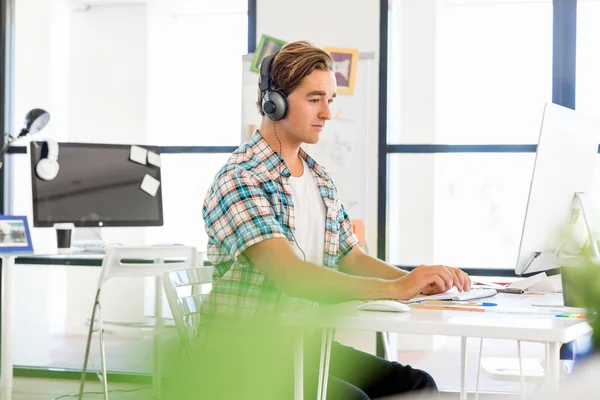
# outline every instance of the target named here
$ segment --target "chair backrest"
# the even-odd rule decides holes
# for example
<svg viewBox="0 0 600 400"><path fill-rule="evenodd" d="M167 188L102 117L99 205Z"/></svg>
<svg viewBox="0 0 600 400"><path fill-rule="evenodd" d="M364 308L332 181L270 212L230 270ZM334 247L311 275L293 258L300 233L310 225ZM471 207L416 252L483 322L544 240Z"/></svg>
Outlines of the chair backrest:
<svg viewBox="0 0 600 400"><path fill-rule="evenodd" d="M199 323L200 315L200 308L202 304L203 295L206 295L210 289L208 284L212 284L213 267L209 266L167 271L164 275L163 283L168 303L179 335L184 345L190 350L192 346L191 341L192 341Z"/></svg>
<svg viewBox="0 0 600 400"><path fill-rule="evenodd" d="M197 262L197 252L196 248L188 246L145 246L143 247L113 247L109 248L103 260L102 269L98 285L100 289L105 281L111 277L117 276L134 277L152 277L150 276L162 277L165 271L176 269L195 267Z"/></svg>

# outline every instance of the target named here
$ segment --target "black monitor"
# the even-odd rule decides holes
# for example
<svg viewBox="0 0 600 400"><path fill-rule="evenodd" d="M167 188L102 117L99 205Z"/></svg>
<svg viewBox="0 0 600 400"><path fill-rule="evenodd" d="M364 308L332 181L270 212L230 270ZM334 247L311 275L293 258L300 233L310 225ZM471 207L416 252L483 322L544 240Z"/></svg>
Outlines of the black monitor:
<svg viewBox="0 0 600 400"><path fill-rule="evenodd" d="M41 157L45 157L43 144L32 142L30 146L33 204L33 218L35 227L52 227L55 223L70 222L79 227L107 227L163 226L162 196L161 185L154 197L140 188L146 174L161 182L160 168L149 164L145 165L129 160L131 145L78 143L59 143L58 162L60 167L57 177L51 180L43 180L36 174L36 166ZM158 154L160 149L155 146L139 146Z"/></svg>

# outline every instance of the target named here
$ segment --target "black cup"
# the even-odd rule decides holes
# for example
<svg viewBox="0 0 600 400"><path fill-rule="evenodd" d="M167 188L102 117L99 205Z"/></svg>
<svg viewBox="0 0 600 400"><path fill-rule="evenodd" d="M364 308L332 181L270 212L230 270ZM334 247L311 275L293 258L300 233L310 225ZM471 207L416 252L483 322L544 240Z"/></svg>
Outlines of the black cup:
<svg viewBox="0 0 600 400"><path fill-rule="evenodd" d="M55 231L56 229L57 247L59 249L69 249L71 246L71 239L72 233L74 226L72 223L58 223L54 225Z"/></svg>

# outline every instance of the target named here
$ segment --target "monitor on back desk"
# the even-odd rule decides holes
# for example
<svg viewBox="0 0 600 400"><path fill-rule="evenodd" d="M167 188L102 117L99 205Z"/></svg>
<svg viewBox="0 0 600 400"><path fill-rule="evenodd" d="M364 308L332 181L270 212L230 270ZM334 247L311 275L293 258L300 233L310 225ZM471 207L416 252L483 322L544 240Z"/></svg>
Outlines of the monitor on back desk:
<svg viewBox="0 0 600 400"><path fill-rule="evenodd" d="M589 198L592 187L594 171L600 140L600 120L579 113L564 107L549 103L545 107L544 111L527 205L515 271L517 275L528 274L558 268L571 258L579 253L583 244L590 245L594 255L598 257L598 246L595 238L596 230Z"/></svg>

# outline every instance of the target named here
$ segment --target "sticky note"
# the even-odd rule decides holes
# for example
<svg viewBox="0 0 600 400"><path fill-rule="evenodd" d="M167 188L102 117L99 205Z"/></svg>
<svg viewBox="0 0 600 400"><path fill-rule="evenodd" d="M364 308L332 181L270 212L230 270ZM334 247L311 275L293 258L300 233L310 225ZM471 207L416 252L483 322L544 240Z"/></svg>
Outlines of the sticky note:
<svg viewBox="0 0 600 400"><path fill-rule="evenodd" d="M148 151L145 149L141 147L133 145L130 149L130 157L129 157L131 161L144 165L146 165L147 155Z"/></svg>
<svg viewBox="0 0 600 400"><path fill-rule="evenodd" d="M150 151L148 151L147 154L147 159L148 163L152 165L160 168L161 166L161 159L160 155L154 152Z"/></svg>
<svg viewBox="0 0 600 400"><path fill-rule="evenodd" d="M157 195L156 194L160 185L160 181L159 181L153 177L147 174L144 177L142 182L140 186L141 189L153 197Z"/></svg>

